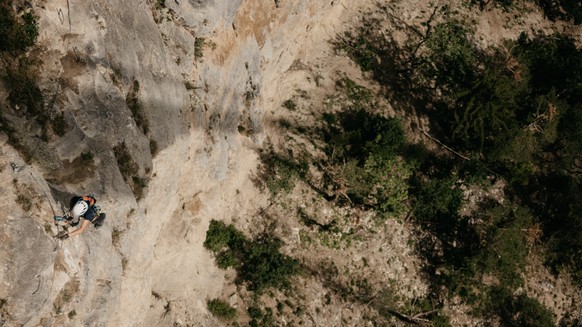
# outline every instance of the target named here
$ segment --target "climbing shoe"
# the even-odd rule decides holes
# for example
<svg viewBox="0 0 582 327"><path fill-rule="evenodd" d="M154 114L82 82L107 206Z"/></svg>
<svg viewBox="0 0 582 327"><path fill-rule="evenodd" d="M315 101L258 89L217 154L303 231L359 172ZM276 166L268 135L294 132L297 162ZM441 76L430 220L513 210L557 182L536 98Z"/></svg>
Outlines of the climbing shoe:
<svg viewBox="0 0 582 327"><path fill-rule="evenodd" d="M93 224L96 229L99 229L103 224L106 218L106 214L104 213L100 213L98 217L93 221Z"/></svg>

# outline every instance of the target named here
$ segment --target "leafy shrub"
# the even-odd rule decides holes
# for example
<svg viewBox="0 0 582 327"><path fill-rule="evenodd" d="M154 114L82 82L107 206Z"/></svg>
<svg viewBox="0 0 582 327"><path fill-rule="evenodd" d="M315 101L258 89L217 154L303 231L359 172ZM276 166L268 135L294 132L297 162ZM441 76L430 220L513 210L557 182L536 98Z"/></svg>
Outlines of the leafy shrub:
<svg viewBox="0 0 582 327"><path fill-rule="evenodd" d="M28 47L34 45L39 34L38 29L38 25L37 18L32 12L27 12L22 17L24 22L22 30L20 42L21 42L21 46Z"/></svg>
<svg viewBox="0 0 582 327"><path fill-rule="evenodd" d="M149 132L149 122L146 116L142 105L137 96L139 91L139 81L135 80L132 87L128 93L126 97L126 103L131 112L134 119L138 127L142 129L143 133L146 134Z"/></svg>
<svg viewBox="0 0 582 327"><path fill-rule="evenodd" d="M458 148L482 152L489 152L509 140L521 130L516 116L523 105L520 101L524 95L527 85L525 79L519 80L515 78L515 72L507 67L507 59L497 51L490 55L483 54L470 40L470 31L457 21L446 21L435 26L433 31L426 39L427 53L423 59L427 63L421 66L428 86L433 79L440 95L435 95L437 112L432 117L437 124L445 140Z"/></svg>
<svg viewBox="0 0 582 327"><path fill-rule="evenodd" d="M408 185L407 181L411 174L411 170L407 163L402 159L397 157L387 158L383 158L379 156L371 155L367 159L363 167L359 166L356 161L353 160L346 163L341 170L341 176L346 180L348 188L347 193L353 202L370 206L381 212L390 213L397 215L402 214L406 209L405 203L408 197Z"/></svg>
<svg viewBox="0 0 582 327"><path fill-rule="evenodd" d="M32 61L26 58L16 59L6 68L5 75L2 74L3 79L8 89L9 94L8 98L11 104L25 107L27 113L31 116L43 115L43 119L47 115L42 110L44 99L42 92L36 83L38 73L33 67ZM41 125L45 123L44 121L40 121Z"/></svg>
<svg viewBox="0 0 582 327"><path fill-rule="evenodd" d="M197 37L195 38L194 47L194 52L195 58L202 58L204 53L204 47L206 43L206 39L203 37Z"/></svg>
<svg viewBox="0 0 582 327"><path fill-rule="evenodd" d="M344 37L334 43L336 49L346 51L355 63L364 71L373 71L378 64L378 57L376 53L379 49L375 46L375 43L370 40L370 35L355 36L350 31L344 33ZM366 32L369 30L365 29L361 32Z"/></svg>
<svg viewBox="0 0 582 327"><path fill-rule="evenodd" d="M223 222L215 220L211 220L208 231L207 231L205 240L203 244L206 248L214 252L218 252L221 251L227 247L233 238L244 239L244 235L236 230L233 225L226 226Z"/></svg>
<svg viewBox="0 0 582 327"><path fill-rule="evenodd" d="M132 190L137 200L141 199L144 193L144 189L147 187L149 180L140 176L139 173L139 167L130 153L125 142L125 141L113 148L114 154L116 158L118 165L120 171L124 179L128 184Z"/></svg>
<svg viewBox="0 0 582 327"><path fill-rule="evenodd" d="M133 186L133 193L137 200L141 199L143 197L145 188L147 188L149 181L147 178L143 178L138 176L132 176Z"/></svg>
<svg viewBox="0 0 582 327"><path fill-rule="evenodd" d="M581 238L571 231L576 230L582 225L582 218L576 209L578 198L582 197L582 186L578 175L572 172L576 170L576 162L580 162L582 150L582 114L579 107L582 102L582 76L578 73L582 68L582 51L576 45L573 39L563 35L558 34L549 36L537 36L532 39L522 34L517 42L516 54L527 68L530 76L529 83L532 93L529 97L535 99L543 99L538 120L543 132L539 138L539 146L535 149L538 153L531 161L531 170L539 173L530 175L526 182L512 185L517 194L530 206L537 216L543 217L544 234L549 242L548 260L554 269L567 268L578 282L582 283L582 265L578 259L582 251ZM549 157L556 158L552 160L543 159Z"/></svg>
<svg viewBox="0 0 582 327"><path fill-rule="evenodd" d="M414 181L413 195L414 201L413 210L418 223L433 234L420 243L425 255L446 269L438 279L453 292L468 297L472 291L465 285L473 283L473 287L479 287L474 279L479 280L481 275L485 273L495 277L506 287L518 287L521 282L521 272L525 264L528 251L528 247L525 231L533 225L531 214L526 208L520 207L503 206L491 201L482 203L471 219L459 215L459 210L462 203L462 195L453 179L439 179L434 177L426 181ZM437 245L442 250L433 254L434 244L433 235L438 241Z"/></svg>
<svg viewBox="0 0 582 327"><path fill-rule="evenodd" d="M582 204L579 200L582 195L582 186L578 183L574 182L571 177L560 175L551 175L535 181L531 186L543 191L536 195L531 206L546 216L542 223L544 231L544 239L548 246L548 264L556 271L570 272L575 282L582 286L582 261L578 259L582 256L582 235L580 231L582 227Z"/></svg>
<svg viewBox="0 0 582 327"><path fill-rule="evenodd" d="M215 299L207 301L207 306L209 311L216 317L220 319L227 320L231 320L237 317L237 313L236 309L231 307L229 304L219 299Z"/></svg>
<svg viewBox="0 0 582 327"><path fill-rule="evenodd" d="M413 206L415 217L421 221L436 223L437 229L442 230L450 228L454 228L458 219L458 212L462 203L462 194L460 190L455 184L455 180L451 178L441 179L434 177L426 181L417 181L415 200Z"/></svg>
<svg viewBox="0 0 582 327"><path fill-rule="evenodd" d="M253 305L248 308L247 311L251 320L249 323L249 327L270 326L274 326L274 319L273 312L271 308L267 307L264 312L260 307Z"/></svg>
<svg viewBox="0 0 582 327"><path fill-rule="evenodd" d="M282 254L278 251L283 243L278 239L274 239L266 237L262 237L257 240L252 241L247 248L244 249L243 256L242 265L239 270L239 277L243 280L249 283L249 289L261 293L265 288L272 287L280 288L283 287L289 287L289 277L297 273L298 261Z"/></svg>
<svg viewBox="0 0 582 327"><path fill-rule="evenodd" d="M245 236L232 225L225 225L222 221L211 220L209 228L206 234L206 238L204 242L204 246L215 254L217 259L217 264L220 268L225 269L231 267L236 268L240 263L240 259L234 256L235 252L231 248L240 249L245 246L246 240Z"/></svg>
<svg viewBox="0 0 582 327"><path fill-rule="evenodd" d="M221 221L211 220L204 242L204 246L215 254L219 267L225 269L232 266L237 272L238 276L237 281L246 283L249 289L258 293L269 287L286 287L290 284L288 278L297 272L298 261L280 253L281 240L263 236L255 240L249 240L232 225L226 225Z"/></svg>
<svg viewBox="0 0 582 327"><path fill-rule="evenodd" d="M582 57L581 50L577 48L575 40L568 36L559 34L545 36L541 35L532 38L522 33L516 43L515 53L521 63L528 69L530 77L529 82L535 95L547 95L553 90L559 90L562 97L572 104L578 102L582 97L580 93L582 87L579 83L582 79L577 73L582 67Z"/></svg>
<svg viewBox="0 0 582 327"><path fill-rule="evenodd" d="M472 81L477 68L479 55L468 37L469 31L462 23L452 20L448 20L434 26L433 31L426 40L426 44L429 51L427 56L428 62L425 73L427 77L434 78L437 86L452 90L462 85L467 81Z"/></svg>
<svg viewBox="0 0 582 327"><path fill-rule="evenodd" d="M151 156L154 157L158 154L159 150L157 141L151 139L149 143L150 151Z"/></svg>
<svg viewBox="0 0 582 327"><path fill-rule="evenodd" d="M132 175L137 175L139 167L129 152L126 143L122 141L122 143L114 147L113 150L121 173L125 181L131 180Z"/></svg>
<svg viewBox="0 0 582 327"><path fill-rule="evenodd" d="M370 154L383 158L390 158L400 153L405 144L405 136L401 124L397 119L384 117L370 113L364 109L351 110L349 109L338 114L336 119L326 118L331 121L338 121L340 125L332 124L328 124L327 128L324 132L324 139L328 145L327 152L332 161L339 162L348 159L352 159L357 160L360 164L364 164Z"/></svg>
<svg viewBox="0 0 582 327"><path fill-rule="evenodd" d="M417 173L411 180L410 195L412 199L412 208L416 222L428 233L420 241L417 246L419 252L432 262L437 267L444 267L451 273L444 273L436 278L453 292L466 292L464 284L468 276L455 273L458 269L469 272L467 258L473 256L480 249L479 238L475 236L475 231L468 223L468 218L460 216L459 211L462 204L462 193L453 177L431 176L427 178Z"/></svg>
<svg viewBox="0 0 582 327"><path fill-rule="evenodd" d="M374 112L377 105L370 91L347 78L338 81L338 87L341 91L341 96L345 97L342 111L336 114L325 113L322 118L326 124L322 132L323 139L328 145L326 151L332 163L338 163L350 159L357 160L359 164L364 164L368 156L372 154L385 158L392 157L400 153L406 142L404 131L399 120L392 118L387 118Z"/></svg>
<svg viewBox="0 0 582 327"><path fill-rule="evenodd" d="M358 109L352 110L351 108L341 112L335 116L329 115L324 116L327 126L323 133L324 139L327 144L327 152L330 162L337 167L339 174L338 179L346 181L347 193L354 203L373 207L382 212L401 213L405 208L404 203L407 197L408 189L406 181L411 175L410 165L397 156L404 153L406 140L402 126L398 120L370 113L359 101L367 101L368 94L363 90L347 81L352 102L350 106Z"/></svg>
<svg viewBox="0 0 582 327"><path fill-rule="evenodd" d="M261 155L262 164L260 178L273 196L281 192L289 192L294 188L296 180L305 178L308 170L308 164L304 161L299 161L291 159L287 159L280 155L273 152L268 152Z"/></svg>

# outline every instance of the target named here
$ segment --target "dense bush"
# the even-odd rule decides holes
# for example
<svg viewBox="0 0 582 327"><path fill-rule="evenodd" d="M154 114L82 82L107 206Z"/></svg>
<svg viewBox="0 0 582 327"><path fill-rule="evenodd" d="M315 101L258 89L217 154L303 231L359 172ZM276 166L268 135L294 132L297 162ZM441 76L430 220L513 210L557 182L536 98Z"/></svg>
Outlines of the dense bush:
<svg viewBox="0 0 582 327"><path fill-rule="evenodd" d="M305 178L308 170L307 162L305 161L294 159L289 159L276 153L270 151L261 155L262 164L260 178L272 195L275 195L281 192L290 192L295 185L296 181Z"/></svg>
<svg viewBox="0 0 582 327"><path fill-rule="evenodd" d="M427 52L423 65L419 67L430 84L433 80L439 96L433 95L436 110L432 115L432 119L439 129L442 138L457 148L489 154L501 145L506 143L521 131L522 124L517 118L518 112L523 105L520 101L526 89L525 81L514 79L515 73L507 67L507 60L499 51L487 56L469 40L470 32L458 22L450 21L436 25L432 34L427 37Z"/></svg>
<svg viewBox="0 0 582 327"><path fill-rule="evenodd" d="M260 293L267 288L272 287L280 288L289 286L289 277L296 273L298 268L298 261L280 253L281 241L264 235L254 240L249 240L232 225L226 225L221 221L212 220L206 235L204 246L215 254L218 266L224 269L231 267L235 269L238 275L237 280L245 283L250 290Z"/></svg>
<svg viewBox="0 0 582 327"><path fill-rule="evenodd" d="M262 237L248 243L242 252L242 261L238 270L239 276L242 280L247 282L250 290L260 292L269 287L281 288L282 287L289 287L289 277L297 272L298 265L298 261L280 253L279 250L283 243L278 239L273 239L269 237Z"/></svg>
<svg viewBox="0 0 582 327"><path fill-rule="evenodd" d="M372 112L373 105L371 94L368 90L345 78L340 84L347 97L344 110L336 114L327 114L323 117L326 124L322 132L323 139L327 146L326 151L330 165L334 166L337 173L332 179L345 182L346 193L355 204L374 208L381 212L400 214L406 209L405 202L407 198L408 190L407 180L411 174L411 165L401 158L406 151L406 140L403 128L399 120L392 118L387 118Z"/></svg>
<svg viewBox="0 0 582 327"><path fill-rule="evenodd" d="M144 134L148 134L149 130L149 121L146 116L144 110L142 103L138 100L138 95L140 88L139 82L136 79L128 92L126 96L126 103L131 112L132 116L138 127L142 130Z"/></svg>
<svg viewBox="0 0 582 327"><path fill-rule="evenodd" d="M247 240L243 234L232 225L225 225L223 222L212 220L206 234L206 238L204 242L204 246L215 254L218 266L223 269L231 267L237 267L240 263L241 258L235 257L235 252L231 249L237 249L239 250L245 247Z"/></svg>
<svg viewBox="0 0 582 327"><path fill-rule="evenodd" d="M397 119L384 117L370 112L364 109L359 108L356 110L349 109L338 114L337 119L340 124L330 124L325 134L325 140L328 145L327 151L329 156L333 161L338 162L347 159L353 159L358 160L359 164L364 164L367 158L371 155L377 156L383 158L390 158L400 153L405 144L405 136L401 124Z"/></svg>
<svg viewBox="0 0 582 327"><path fill-rule="evenodd" d="M124 180L129 181L132 179L132 176L137 175L139 167L131 155L129 151L125 142L121 142L123 143L116 145L113 149L119 168Z"/></svg>
<svg viewBox="0 0 582 327"><path fill-rule="evenodd" d="M237 313L236 309L232 307L227 303L219 299L215 299L211 300L208 300L207 303L208 310L216 317L220 319L227 320L231 320L237 317Z"/></svg>
<svg viewBox="0 0 582 327"><path fill-rule="evenodd" d="M459 211L462 204L462 193L453 178L433 176L428 178L417 173L411 181L411 195L413 202L413 212L417 223L430 233L419 243L419 251L433 262L438 262L437 266L441 266L452 270L467 269L467 258L474 255L475 249L479 247L479 242L472 227L468 225L468 218L460 216ZM448 287L455 289L454 282L446 282ZM442 251L434 251L439 248Z"/></svg>
<svg viewBox="0 0 582 327"><path fill-rule="evenodd" d="M44 97L41 90L37 84L39 77L39 60L25 54L26 50L35 44L39 34L37 18L31 11L18 15L14 13L11 4L3 1L0 5L0 53L2 60L0 77L8 92L8 99L13 107L17 108L16 115L24 115L36 121L42 130L40 137L43 141L47 141L52 132L58 136L63 136L66 132L68 126L63 113L47 111L44 105ZM11 137L10 141L22 154L24 149Z"/></svg>
<svg viewBox="0 0 582 327"><path fill-rule="evenodd" d="M273 311L271 308L267 307L264 312L260 307L252 305L247 310L247 311L251 319L249 322L249 326L251 327L270 326L274 326L275 324Z"/></svg>
<svg viewBox="0 0 582 327"><path fill-rule="evenodd" d="M371 155L366 160L363 165L359 165L356 160L347 161L340 170L341 176L346 182L348 188L346 192L354 203L371 207L383 213L392 213L396 215L402 214L406 209L406 201L408 197L408 187L407 180L411 174L410 166L400 157L386 157Z"/></svg>
<svg viewBox="0 0 582 327"><path fill-rule="evenodd" d="M580 231L582 227L582 207L579 200L582 196L582 185L570 176L559 174L549 174L542 176L535 176L531 178L529 184L519 191L526 197L527 203L534 213L543 217L542 224L544 234L543 239L548 249L548 264L557 271L565 270L573 274L575 281L582 286L582 261L578 259L582 256L582 235Z"/></svg>

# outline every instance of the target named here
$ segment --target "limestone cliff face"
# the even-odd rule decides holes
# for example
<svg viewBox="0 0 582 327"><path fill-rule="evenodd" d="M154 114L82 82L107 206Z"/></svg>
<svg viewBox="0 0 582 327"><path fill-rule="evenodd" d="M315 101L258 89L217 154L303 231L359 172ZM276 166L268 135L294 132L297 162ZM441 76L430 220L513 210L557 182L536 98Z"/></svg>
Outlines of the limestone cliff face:
<svg viewBox="0 0 582 327"><path fill-rule="evenodd" d="M40 140L31 123L17 115L14 108L7 109L7 114L32 157L26 163L2 136L0 140L0 200L2 207L0 255L3 261L0 290L2 321L6 325L136 326L184 324L209 326L219 324L206 312L206 299L220 292L225 274L216 268L201 244L210 219L231 220L263 201L253 193L249 174L257 165L256 153L269 135L262 119L264 112L277 110L288 89L280 77L293 63L310 51L317 50L325 31L338 23L337 17L348 8L337 1L299 0L267 1L241 0L236 1L192 0L173 1L99 0L92 1L56 0L52 1L33 1L32 9L39 16L40 32L37 48L30 54L39 57L39 85L45 96L45 109L63 113L68 126L64 136ZM51 226L53 210L60 211L57 201L66 203L71 194L94 193L109 219L103 228L61 243L52 240L57 228ZM119 147L121 143L138 168L129 175L120 168ZM136 186L141 179L149 181L140 198ZM18 202L19 196L30 199L30 207ZM94 156L88 163L80 160L89 152ZM12 105L3 96L0 103L7 108Z"/></svg>

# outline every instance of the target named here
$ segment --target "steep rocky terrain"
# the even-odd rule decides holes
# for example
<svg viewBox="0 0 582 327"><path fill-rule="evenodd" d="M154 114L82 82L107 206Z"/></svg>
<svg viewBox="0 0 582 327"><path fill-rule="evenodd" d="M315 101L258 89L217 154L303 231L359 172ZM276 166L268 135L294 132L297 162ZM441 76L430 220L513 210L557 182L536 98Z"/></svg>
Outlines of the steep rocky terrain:
<svg viewBox="0 0 582 327"><path fill-rule="evenodd" d="M249 307L276 308L275 321L262 320L265 325L351 326L425 323L424 316L436 312L428 299L436 297L422 271L424 260L415 253L415 233L423 233L411 223L409 208L380 221L372 210L342 205L340 200L353 202L341 189L325 190L304 182L286 192L270 194L263 159L270 153L284 153L294 158L324 156L320 142L304 130L317 130L321 115L351 102L350 80L377 95L382 89L333 43L364 17L384 7L374 1L302 0L251 1L170 0L20 1L11 4L19 12L33 12L38 18L39 39L18 60L29 57L36 84L43 95L41 108L49 114L43 121L32 119L20 105L15 104L7 81L0 93L2 114L0 140L0 255L3 265L0 275L0 326L213 326L230 325L209 312L207 300L221 298L238 311L237 324L252 323ZM292 290L273 290L257 296L238 283L234 269L218 269L215 257L203 244L211 220L230 222L250 238L268 231L283 241L282 252L301 261L302 270L293 280ZM551 274L536 257L528 268L527 290L554 312L554 321L580 313L579 295L569 279ZM109 218L103 227L62 242L54 239L59 229L51 223L72 195L93 193ZM511 15L496 7L480 16L477 41L483 48L517 36L523 30L511 24ZM380 108L385 116L401 116L410 142L425 142L430 150L441 147L420 132L428 129L427 118L380 97L369 106ZM420 26L429 18L434 4L424 1L385 3L404 25ZM456 297L438 305L454 326L486 324ZM538 11L527 9L516 24L530 30L567 28L559 24L549 24ZM503 198L503 186L498 184L488 193L466 198ZM385 33L394 32L396 41L407 42L403 33L392 26L384 26ZM480 13L468 9L474 20ZM11 61L2 60L5 69Z"/></svg>
<svg viewBox="0 0 582 327"><path fill-rule="evenodd" d="M163 5L141 1L54 1L16 3L38 16L40 36L30 56L37 58L38 85L45 96L44 109L64 114L66 129L63 136L51 135L42 141L37 125L25 121L14 108L6 115L17 128L17 134L31 158L23 158L2 138L2 241L3 254L2 319L6 325L77 325L155 325L164 313L152 291L172 305L173 318L191 324L212 325L213 318L206 311L206 299L220 293L224 274L213 265L210 254L201 247L209 219L230 220L260 206L261 202L249 177L258 164L255 149L264 143L263 113L278 107L282 93L290 92L281 78L295 60L311 54L311 48L320 46L325 30L333 31L348 7L339 3L323 3L316 1L255 2L169 1ZM94 193L109 218L106 226L62 243L53 241L52 209L61 214L57 201L67 203L71 194ZM150 181L139 203L121 173L113 148L122 143L139 168L134 175ZM136 96L146 120L146 130L133 115L127 100L137 81ZM33 207L23 209L15 199L22 194ZM81 160L85 153L91 153L90 164ZM11 106L4 93L2 107ZM22 170L11 170L12 162Z"/></svg>

